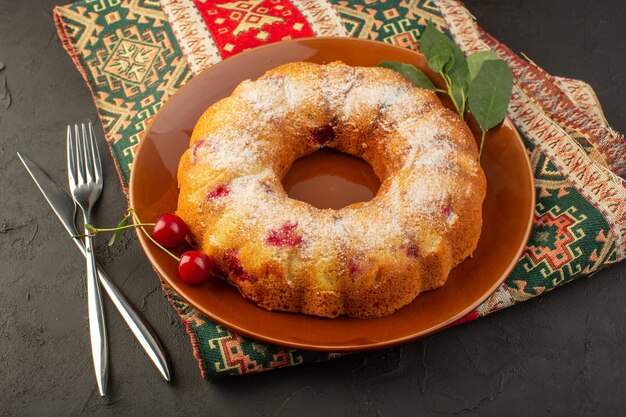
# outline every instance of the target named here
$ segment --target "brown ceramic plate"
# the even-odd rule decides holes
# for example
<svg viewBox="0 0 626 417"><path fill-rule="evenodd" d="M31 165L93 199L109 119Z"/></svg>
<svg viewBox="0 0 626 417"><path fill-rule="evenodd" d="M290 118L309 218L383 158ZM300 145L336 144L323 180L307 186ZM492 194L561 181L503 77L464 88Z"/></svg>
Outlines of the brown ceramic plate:
<svg viewBox="0 0 626 417"><path fill-rule="evenodd" d="M534 208L533 176L523 143L509 119L488 135L482 161L488 181L487 195L484 204L484 224L479 244L473 256L453 270L444 287L421 294L414 302L386 318L366 320L346 318L326 319L297 314L267 311L242 298L236 289L216 278L201 286L188 285L177 278L177 264L139 233L139 240L151 263L175 291L197 309L215 321L242 334L271 343L310 350L347 351L380 348L419 338L443 328L468 313L488 297L503 281L515 265L521 254L529 235ZM413 64L432 76L422 55L406 49L372 41L337 38L317 38L282 42L244 52L215 65L192 79L167 102L154 119L136 155L131 175L130 202L143 221L154 221L162 212L175 212L178 195L176 175L179 158L188 146L189 137L199 116L213 103L226 96L243 80L257 78L267 70L287 62L304 61L323 63L339 60L351 65L372 66L385 59Z"/></svg>

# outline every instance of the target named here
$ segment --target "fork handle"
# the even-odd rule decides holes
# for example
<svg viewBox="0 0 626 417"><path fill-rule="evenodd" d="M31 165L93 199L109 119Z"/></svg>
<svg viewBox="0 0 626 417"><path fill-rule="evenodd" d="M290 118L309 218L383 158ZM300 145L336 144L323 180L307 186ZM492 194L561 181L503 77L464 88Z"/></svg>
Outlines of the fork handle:
<svg viewBox="0 0 626 417"><path fill-rule="evenodd" d="M101 292L93 249L92 237L89 233L85 238L86 263L87 267L87 291L88 307L89 329L90 335L92 356L98 389L101 396L105 396L107 390L109 366L108 355L108 343ZM90 223L90 217L86 213L85 218L85 223Z"/></svg>
<svg viewBox="0 0 626 417"><path fill-rule="evenodd" d="M145 318L132 306L121 291L108 276L101 267L96 264L98 268L98 275L101 287L106 292L137 340L159 371L165 380L169 382L171 378L168 356L157 335ZM81 240L73 239L76 245L84 257L88 257L84 244ZM73 236L80 233L76 231L71 233Z"/></svg>

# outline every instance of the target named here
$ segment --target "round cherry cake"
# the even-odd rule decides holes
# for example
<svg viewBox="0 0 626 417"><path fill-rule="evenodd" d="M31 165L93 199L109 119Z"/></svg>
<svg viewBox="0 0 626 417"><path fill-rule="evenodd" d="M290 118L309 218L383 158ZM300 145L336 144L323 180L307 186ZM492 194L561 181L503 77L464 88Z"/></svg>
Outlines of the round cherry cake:
<svg viewBox="0 0 626 417"><path fill-rule="evenodd" d="M370 67L354 67L338 62L322 65L300 62L279 66L254 81L243 81L230 96L212 105L199 119L177 171L180 191L177 213L188 224L194 245L215 260L220 275L250 300L267 309L331 317L343 315L360 318L385 317L414 300L420 292L443 286L451 269L472 254L478 243L482 222L482 206L487 184L479 163L476 143L468 127L455 113L444 107L434 93L414 87L409 81L389 69ZM337 209L321 209L288 197L280 181L295 160L326 146L365 159L382 182L374 199Z"/></svg>

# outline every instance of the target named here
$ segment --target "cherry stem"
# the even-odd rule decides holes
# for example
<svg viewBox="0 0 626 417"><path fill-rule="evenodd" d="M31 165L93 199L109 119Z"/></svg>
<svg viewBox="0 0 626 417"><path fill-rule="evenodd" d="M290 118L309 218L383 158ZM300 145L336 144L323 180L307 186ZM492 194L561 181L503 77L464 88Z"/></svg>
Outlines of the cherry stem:
<svg viewBox="0 0 626 417"><path fill-rule="evenodd" d="M106 232L122 230L132 228L144 226L154 226L157 224L155 223L138 223L140 224L136 224L123 226L112 228L95 228L96 232Z"/></svg>
<svg viewBox="0 0 626 417"><path fill-rule="evenodd" d="M146 237L150 239L155 245L161 249L178 262L180 262L180 258L178 257L160 244L152 237L150 233L148 233L144 227L144 225L151 225L149 224L141 223L141 222L133 208L129 208L129 212L132 217L134 222L133 226L139 227L142 230Z"/></svg>
<svg viewBox="0 0 626 417"><path fill-rule="evenodd" d="M136 224L116 227L114 228L98 228L92 227L92 229L88 230L91 233L72 235L71 238L84 238L88 236L94 236L100 232L115 232L121 230L143 226L155 226L157 223L142 223Z"/></svg>

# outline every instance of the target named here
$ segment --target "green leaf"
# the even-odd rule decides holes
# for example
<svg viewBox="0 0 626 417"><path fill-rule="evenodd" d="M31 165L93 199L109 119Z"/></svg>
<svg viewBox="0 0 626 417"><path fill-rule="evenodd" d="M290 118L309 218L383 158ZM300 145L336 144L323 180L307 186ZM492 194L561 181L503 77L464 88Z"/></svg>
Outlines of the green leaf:
<svg viewBox="0 0 626 417"><path fill-rule="evenodd" d="M420 49L425 56L431 68L442 75L449 80L448 93L452 99L458 112L462 118L465 108L465 104L468 93L469 77L469 72L467 60L464 55L455 43L446 35L438 31L432 21L429 21L425 30L420 40ZM446 60L445 56L452 56Z"/></svg>
<svg viewBox="0 0 626 417"><path fill-rule="evenodd" d="M439 73L446 73L453 67L455 59L454 57L454 53L448 43L444 41L439 41L433 45L429 52L429 56L428 61L431 68L435 71Z"/></svg>
<svg viewBox="0 0 626 417"><path fill-rule="evenodd" d="M118 224L117 229L114 234L109 241L108 244L109 247L113 245L118 240L122 233L124 229L122 228L124 227L128 224L130 219L130 215L128 215Z"/></svg>
<svg viewBox="0 0 626 417"><path fill-rule="evenodd" d="M414 84L416 87L432 91L437 91L437 89L429 78L423 72L412 65L393 61L382 61L377 66L393 70L402 75Z"/></svg>
<svg viewBox="0 0 626 417"><path fill-rule="evenodd" d="M438 30L431 20L428 20L427 26L420 39L420 44L419 48L429 62L430 64L431 51L434 45L440 42L450 43L455 46L451 39L444 34Z"/></svg>
<svg viewBox="0 0 626 417"><path fill-rule="evenodd" d="M98 232L97 228L89 224L85 224L84 228L90 232L95 234L96 233Z"/></svg>
<svg viewBox="0 0 626 417"><path fill-rule="evenodd" d="M442 68L448 73L455 73L455 77L459 80L458 76L462 74L467 67L467 62L464 55L456 44L445 34L437 30L435 25L429 20L427 27L420 39L420 50L424 55L432 69L432 63L433 59L437 59L441 55L445 44L445 53L452 55L451 63L448 67Z"/></svg>
<svg viewBox="0 0 626 417"><path fill-rule="evenodd" d="M484 62L490 60L498 60L499 58L495 52L491 51L480 51L471 54L467 57L467 61L469 72L469 78L470 82L477 76Z"/></svg>
<svg viewBox="0 0 626 417"><path fill-rule="evenodd" d="M490 129L502 121L505 116L511 96L513 84L513 76L507 64L501 60L487 60L483 64L478 74L471 83L469 87L468 102L469 108L483 131Z"/></svg>

